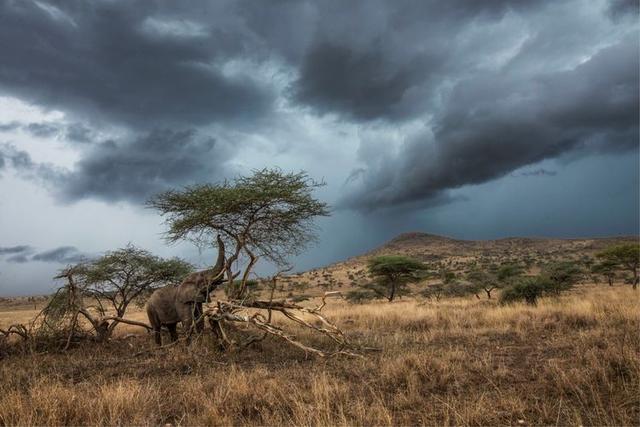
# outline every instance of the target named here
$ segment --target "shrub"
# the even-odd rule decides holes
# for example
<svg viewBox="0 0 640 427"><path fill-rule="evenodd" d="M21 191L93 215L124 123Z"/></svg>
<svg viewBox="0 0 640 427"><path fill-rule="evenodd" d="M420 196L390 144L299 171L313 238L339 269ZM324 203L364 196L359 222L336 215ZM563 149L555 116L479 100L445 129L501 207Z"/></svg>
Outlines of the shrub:
<svg viewBox="0 0 640 427"><path fill-rule="evenodd" d="M506 304L523 301L530 305L536 305L538 298L544 295L553 285L547 277L539 276L534 277L521 278L519 281L504 289L500 295L500 304Z"/></svg>
<svg viewBox="0 0 640 427"><path fill-rule="evenodd" d="M374 292L370 290L366 289L357 289L348 292L345 297L350 303L359 304L365 303L374 299L380 298L380 296Z"/></svg>

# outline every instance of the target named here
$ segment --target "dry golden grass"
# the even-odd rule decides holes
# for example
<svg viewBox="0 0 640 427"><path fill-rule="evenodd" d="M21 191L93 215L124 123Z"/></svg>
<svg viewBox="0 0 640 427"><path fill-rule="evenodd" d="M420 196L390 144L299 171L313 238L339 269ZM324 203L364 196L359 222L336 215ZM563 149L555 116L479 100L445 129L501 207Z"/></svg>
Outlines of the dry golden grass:
<svg viewBox="0 0 640 427"><path fill-rule="evenodd" d="M327 307L327 313L357 342L382 348L381 352L367 354L367 359L313 359L279 341L269 340L242 352L220 353L207 336L190 348L172 348L163 353L132 357L137 350L150 346L150 339L143 335L129 340L117 339L102 346L86 344L63 354L38 354L8 357L0 363L0 425L120 424L151 425L170 423L177 425L415 425L637 425L640 417L640 315L637 292L619 285L613 288L585 287L557 300L543 299L537 308L518 305L503 307L487 300L459 299L425 302L411 300L355 306L339 301ZM300 339L321 346L323 341L300 330ZM137 329L122 328L120 335Z"/></svg>

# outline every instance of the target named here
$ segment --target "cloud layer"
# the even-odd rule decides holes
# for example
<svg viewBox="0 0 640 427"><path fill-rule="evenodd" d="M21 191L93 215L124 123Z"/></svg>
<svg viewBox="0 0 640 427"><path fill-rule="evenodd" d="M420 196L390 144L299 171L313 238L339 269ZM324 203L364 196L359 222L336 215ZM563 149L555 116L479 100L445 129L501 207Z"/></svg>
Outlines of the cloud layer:
<svg viewBox="0 0 640 427"><path fill-rule="evenodd" d="M448 202L447 191L496 179L524 166L573 152L634 150L638 140L638 49L637 2L622 0L603 1L499 0L412 1L300 2L141 2L113 1L79 2L7 1L0 6L0 40L21 40L17 43L0 43L0 92L65 114L66 122L1 123L0 132L21 131L39 139L56 139L75 144L80 156L74 167L61 170L35 163L17 147L0 158L0 169L10 163L28 177L45 176L46 181L55 181L55 195L66 202L89 198L140 202L150 194L170 187L219 179L233 173L234 148L268 134L275 127L286 128L289 117L329 118L364 130L379 129L400 135L382 147L361 136L359 160L343 186L340 206L368 211L391 206L435 205ZM305 141L304 130L290 137ZM329 157L331 140L322 148ZM271 140L266 143L278 147L282 141Z"/></svg>
<svg viewBox="0 0 640 427"><path fill-rule="evenodd" d="M91 257L81 252L76 247L70 246L63 246L48 250L38 252L32 247L28 245L20 245L11 247L0 247L0 259L6 256L6 261L12 263L25 263L33 261L62 264L73 264L85 261Z"/></svg>

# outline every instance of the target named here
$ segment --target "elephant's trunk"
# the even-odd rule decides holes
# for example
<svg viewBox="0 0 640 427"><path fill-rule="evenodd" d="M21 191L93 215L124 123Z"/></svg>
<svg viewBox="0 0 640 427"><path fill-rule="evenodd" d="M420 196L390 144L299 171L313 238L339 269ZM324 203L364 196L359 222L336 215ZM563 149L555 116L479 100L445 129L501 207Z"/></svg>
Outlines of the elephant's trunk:
<svg viewBox="0 0 640 427"><path fill-rule="evenodd" d="M218 255L216 263L213 268L212 277L216 278L221 279L222 277L225 261L225 250L224 243L219 234L217 237L218 249Z"/></svg>

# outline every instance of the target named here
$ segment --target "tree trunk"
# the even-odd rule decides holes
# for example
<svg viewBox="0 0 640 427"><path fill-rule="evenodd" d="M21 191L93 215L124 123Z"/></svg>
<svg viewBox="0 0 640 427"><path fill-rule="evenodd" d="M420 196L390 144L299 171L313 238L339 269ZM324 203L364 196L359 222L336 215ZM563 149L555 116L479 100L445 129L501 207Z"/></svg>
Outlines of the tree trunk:
<svg viewBox="0 0 640 427"><path fill-rule="evenodd" d="M488 299L491 299L491 293L493 289L494 288L489 288L491 289L484 289L487 295Z"/></svg>
<svg viewBox="0 0 640 427"><path fill-rule="evenodd" d="M609 286L612 287L613 285L613 277L611 276L609 276L608 279Z"/></svg>
<svg viewBox="0 0 640 427"><path fill-rule="evenodd" d="M397 284L393 283L391 285L390 295L388 297L388 301L391 302L394 300L396 291L396 285Z"/></svg>

